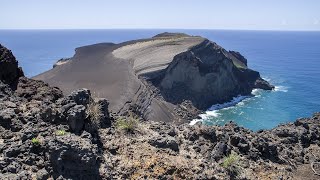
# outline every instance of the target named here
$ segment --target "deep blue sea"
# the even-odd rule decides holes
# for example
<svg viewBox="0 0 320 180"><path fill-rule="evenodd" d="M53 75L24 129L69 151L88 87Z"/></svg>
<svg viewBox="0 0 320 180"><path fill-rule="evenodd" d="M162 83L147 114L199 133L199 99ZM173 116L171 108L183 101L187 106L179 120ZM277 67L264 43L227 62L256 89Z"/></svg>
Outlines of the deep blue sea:
<svg viewBox="0 0 320 180"><path fill-rule="evenodd" d="M249 67L260 72L262 76L276 86L276 91L269 91L253 90L254 97L244 99L239 97L235 99L234 103L228 105L214 106L203 116L205 123L221 125L232 120L236 122L240 125L254 130L263 129L269 129L274 127L281 123L292 121L300 117L307 117L320 110L320 32L288 32L266 31L235 31L213 30L0 30L0 43L12 50L27 76L31 77L51 68L57 59L73 56L75 47L102 42L113 42L117 43L134 39L151 37L158 33L166 31L183 32L195 35L201 35L217 43L228 50L235 50L241 52L248 60ZM239 103L239 98L244 100ZM226 107L221 109L216 107Z"/></svg>

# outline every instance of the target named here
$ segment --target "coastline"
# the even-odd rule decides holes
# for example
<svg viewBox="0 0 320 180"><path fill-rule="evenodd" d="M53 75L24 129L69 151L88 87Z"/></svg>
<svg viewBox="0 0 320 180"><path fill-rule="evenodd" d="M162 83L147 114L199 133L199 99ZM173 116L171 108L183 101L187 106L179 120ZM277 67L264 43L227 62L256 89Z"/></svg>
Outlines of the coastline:
<svg viewBox="0 0 320 180"><path fill-rule="evenodd" d="M199 118L194 119L188 123L190 124L188 125L194 125L199 122L206 124L215 125L223 125L229 122L228 120L221 124L221 123L216 122L217 118L224 112L221 112L221 110L226 111L230 110L234 108L239 108L242 106L246 106L243 104L247 103L251 103L249 102L253 100L252 98L260 98L263 92L263 90L259 89L253 89L250 96L240 96L234 97L231 101L221 104L214 104L203 113L199 114ZM288 87L281 85L275 85L275 88L269 93L281 92L285 93L288 92ZM237 123L237 121L231 119L230 121ZM271 79L263 78L269 81ZM293 122L296 119L292 119ZM275 127L273 127L268 128L271 129ZM249 104L245 105L248 106L248 105ZM240 115L243 113L239 114Z"/></svg>

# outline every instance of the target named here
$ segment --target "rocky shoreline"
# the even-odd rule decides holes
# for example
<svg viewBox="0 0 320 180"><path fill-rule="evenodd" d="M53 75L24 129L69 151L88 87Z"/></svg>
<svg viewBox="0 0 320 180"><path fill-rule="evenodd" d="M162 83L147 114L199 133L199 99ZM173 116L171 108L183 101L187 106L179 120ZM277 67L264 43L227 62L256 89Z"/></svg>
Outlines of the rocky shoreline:
<svg viewBox="0 0 320 180"><path fill-rule="evenodd" d="M89 89L78 89L65 97L59 88L52 87L42 81L34 80L24 77L18 67L17 61L9 50L1 46L8 56L0 59L0 68L6 65L14 68L5 68L1 71L0 88L0 179L318 179L320 155L320 113L316 113L313 117L300 119L292 123L281 125L271 130L263 130L256 132L240 127L231 122L223 126L206 126L199 123L193 126L186 124L179 125L168 122L145 121L132 112L123 117L109 110L109 103L107 99L94 99Z"/></svg>

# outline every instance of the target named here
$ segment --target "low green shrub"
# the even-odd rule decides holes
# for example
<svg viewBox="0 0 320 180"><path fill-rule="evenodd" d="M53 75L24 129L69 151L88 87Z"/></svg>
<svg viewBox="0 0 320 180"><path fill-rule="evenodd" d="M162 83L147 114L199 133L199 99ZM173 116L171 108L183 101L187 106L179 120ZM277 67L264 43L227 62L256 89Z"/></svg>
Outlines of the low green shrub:
<svg viewBox="0 0 320 180"><path fill-rule="evenodd" d="M40 140L36 138L32 138L31 142L32 142L33 145L40 145Z"/></svg>
<svg viewBox="0 0 320 180"><path fill-rule="evenodd" d="M65 130L57 130L56 133L57 136L64 136L66 134Z"/></svg>
<svg viewBox="0 0 320 180"><path fill-rule="evenodd" d="M130 116L126 118L119 118L116 122L116 128L124 130L127 132L132 132L137 129L139 121L138 117L131 114L130 115Z"/></svg>

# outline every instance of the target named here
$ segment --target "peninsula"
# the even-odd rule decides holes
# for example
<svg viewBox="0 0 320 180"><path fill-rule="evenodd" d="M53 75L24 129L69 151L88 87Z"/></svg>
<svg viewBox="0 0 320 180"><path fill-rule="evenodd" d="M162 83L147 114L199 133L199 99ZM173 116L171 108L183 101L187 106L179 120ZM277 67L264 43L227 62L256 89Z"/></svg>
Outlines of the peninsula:
<svg viewBox="0 0 320 180"><path fill-rule="evenodd" d="M214 104L227 102L237 95L249 95L254 88L259 88L271 91L274 87L260 77L259 72L250 69L246 59L238 52L226 50L208 39L198 36L192 36L181 33L169 33L165 32L148 39L135 40L118 44L104 43L77 48L74 56L66 60L60 60L54 68L33 78L41 80L53 86L57 86L66 94L80 88L86 88L91 90L94 97L99 98L108 98L111 111L120 114L124 114L130 110L140 115L146 120L173 122L179 124L187 122L195 118L202 112Z"/></svg>

